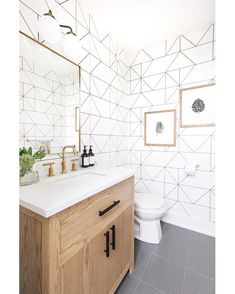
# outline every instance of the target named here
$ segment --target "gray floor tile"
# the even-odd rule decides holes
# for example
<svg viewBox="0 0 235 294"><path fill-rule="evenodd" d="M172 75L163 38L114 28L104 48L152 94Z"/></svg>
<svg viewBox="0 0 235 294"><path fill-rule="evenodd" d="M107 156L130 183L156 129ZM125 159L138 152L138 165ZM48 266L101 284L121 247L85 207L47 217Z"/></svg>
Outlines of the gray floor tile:
<svg viewBox="0 0 235 294"><path fill-rule="evenodd" d="M214 294L215 292L215 282L190 271L186 271L185 280L182 294Z"/></svg>
<svg viewBox="0 0 235 294"><path fill-rule="evenodd" d="M195 232L165 223L162 223L163 236L160 244L150 244L137 240L135 241L136 249L136 273L136 277L141 279L136 289L135 294L153 293L173 294L214 294L215 288L213 280L215 277L215 239L206 235ZM147 267L144 272L142 267ZM125 292L129 294L131 292ZM183 288L183 293L181 292Z"/></svg>
<svg viewBox="0 0 235 294"><path fill-rule="evenodd" d="M212 237L197 233L193 233L191 244L190 243L188 254L186 266L193 271L210 278L215 279L215 239Z"/></svg>
<svg viewBox="0 0 235 294"><path fill-rule="evenodd" d="M135 241L136 247L137 247L146 251L150 253L154 252L156 245L157 244L153 244L141 241L137 239L135 239Z"/></svg>
<svg viewBox="0 0 235 294"><path fill-rule="evenodd" d="M152 254L166 259L176 263L184 266L186 265L187 257L189 246L189 240L184 238L181 239L175 238L170 237L166 235L164 235L160 243L156 245L154 249L152 250Z"/></svg>
<svg viewBox="0 0 235 294"><path fill-rule="evenodd" d="M134 294L137 287L140 282L141 281L134 276L135 275L127 274L118 288L115 293L116 294Z"/></svg>
<svg viewBox="0 0 235 294"><path fill-rule="evenodd" d="M141 283L138 285L136 290L134 294L163 294L163 292L155 289L149 285L143 282L139 282Z"/></svg>
<svg viewBox="0 0 235 294"><path fill-rule="evenodd" d="M136 247L135 254L135 269L133 275L140 278L143 276L144 271L149 263L151 258L151 254L138 247Z"/></svg>
<svg viewBox="0 0 235 294"><path fill-rule="evenodd" d="M152 254L156 256L158 256L176 263L185 266L186 264L188 251L190 243L189 244L189 239L185 238L185 237L180 239L176 238L169 237L168 235L163 235L163 236L160 243L158 244L149 244L141 241L137 241L136 250L141 249Z"/></svg>
<svg viewBox="0 0 235 294"><path fill-rule="evenodd" d="M153 256L148 266L144 273L142 280L147 283L151 285L153 287L169 294L181 294L182 289L183 285L184 275L184 268L180 266L158 257Z"/></svg>
<svg viewBox="0 0 235 294"><path fill-rule="evenodd" d="M191 241L192 245L200 246L201 247L205 247L209 249L214 252L215 252L215 238L207 235L195 232L192 232L192 236Z"/></svg>
<svg viewBox="0 0 235 294"><path fill-rule="evenodd" d="M167 223L165 226L164 235L168 235L166 236L176 239L181 239L190 240L192 236L192 231L187 229L173 225Z"/></svg>

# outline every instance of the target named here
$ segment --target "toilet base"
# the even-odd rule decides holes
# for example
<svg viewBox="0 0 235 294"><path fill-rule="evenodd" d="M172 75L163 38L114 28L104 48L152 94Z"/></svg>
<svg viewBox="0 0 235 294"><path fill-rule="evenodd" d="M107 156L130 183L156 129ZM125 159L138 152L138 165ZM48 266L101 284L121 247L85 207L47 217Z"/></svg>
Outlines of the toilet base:
<svg viewBox="0 0 235 294"><path fill-rule="evenodd" d="M149 243L155 244L159 244L161 240L162 236L162 232L161 228L160 219L159 219L152 221L144 221L135 216L135 238L142 241Z"/></svg>

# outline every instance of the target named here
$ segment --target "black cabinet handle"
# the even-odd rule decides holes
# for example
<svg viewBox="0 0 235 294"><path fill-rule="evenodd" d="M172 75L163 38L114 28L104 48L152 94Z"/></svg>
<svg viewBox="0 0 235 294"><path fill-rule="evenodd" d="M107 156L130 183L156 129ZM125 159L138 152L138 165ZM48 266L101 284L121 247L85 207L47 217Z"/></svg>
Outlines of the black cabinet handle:
<svg viewBox="0 0 235 294"><path fill-rule="evenodd" d="M113 208L120 203L120 200L116 200L118 201L114 201L113 204L112 204L103 210L101 211L99 211L99 216L102 216L103 215Z"/></svg>
<svg viewBox="0 0 235 294"><path fill-rule="evenodd" d="M106 237L106 249L104 251L106 254L107 259L109 256L109 232L108 230L105 234L104 232L104 236Z"/></svg>
<svg viewBox="0 0 235 294"><path fill-rule="evenodd" d="M113 250L115 250L115 241L116 243L115 234L115 225L111 225L113 226L109 229L112 231L112 242L109 244L111 245Z"/></svg>

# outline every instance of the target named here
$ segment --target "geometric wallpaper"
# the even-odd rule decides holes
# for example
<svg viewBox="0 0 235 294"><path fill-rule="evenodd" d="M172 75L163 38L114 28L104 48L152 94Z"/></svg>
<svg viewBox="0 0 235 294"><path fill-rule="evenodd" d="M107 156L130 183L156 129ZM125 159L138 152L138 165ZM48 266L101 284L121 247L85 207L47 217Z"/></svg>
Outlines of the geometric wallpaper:
<svg viewBox="0 0 235 294"><path fill-rule="evenodd" d="M132 166L137 170L136 185L137 190L145 192L158 193L164 196L167 202L168 210L166 218L182 225L196 228L213 234L215 218L215 127L179 128L179 89L200 85L213 83L215 78L214 68L215 60L215 40L214 25L212 24L205 29L185 35L179 36L172 40L164 42L153 48L141 50L136 56L131 66L130 92L131 94L128 98L131 109L131 124L129 144L131 152L130 161ZM144 112L160 110L165 109L177 109L177 140L176 147L164 147L144 146ZM195 163L200 165L194 177L187 177L184 171L184 166L188 163Z"/></svg>
<svg viewBox="0 0 235 294"><path fill-rule="evenodd" d="M215 163L215 127L179 128L179 88L213 83L215 78L214 74L215 52L215 40L214 23L204 29L168 40L153 47L140 50L136 55L131 65L125 64L123 56L125 52L116 48L110 35L99 31L91 15L86 15L81 6L81 1L74 0L62 1L51 0L47 2L60 22L70 25L80 39L81 47L80 51L81 55L78 62L81 68L80 85L81 123L81 137L82 145L92 145L98 165L129 166L136 170L136 190L154 193L164 196L167 202L168 210L164 220L213 235L215 218ZM144 112L165 109L177 109L177 138L176 147L156 147L144 146L144 126L143 122ZM20 5L20 29L33 38L37 38L36 20L49 9L44 1L37 1L21 0ZM184 165L193 162L200 165L195 177L186 177L184 170Z"/></svg>
<svg viewBox="0 0 235 294"><path fill-rule="evenodd" d="M20 146L31 147L36 151L44 144L49 144L51 153L56 153L60 152L63 146L71 144L78 145L79 137L79 133L75 131L75 107L79 105L79 96L78 92L79 84L79 73L78 68L75 72L66 75L56 72L47 66L43 66L36 62L32 61L28 58L20 56L19 88L20 90L19 104L20 112Z"/></svg>
<svg viewBox="0 0 235 294"><path fill-rule="evenodd" d="M52 1L46 1L60 23L65 23L70 26L80 39L81 48L78 63L81 68L80 86L81 126L81 145L93 145L93 150L96 155L97 163L118 166L126 164L129 152L128 149L128 140L130 124L129 119L130 110L126 105L126 100L129 93L129 81L126 77L131 69L121 61L121 53L114 46L112 39L109 34L98 31L91 15L86 15L81 6L79 1L72 0L66 1ZM34 1L24 0L20 2L20 30L31 36L33 38L37 39L38 35L37 26L37 21L39 17L49 10L45 1Z"/></svg>

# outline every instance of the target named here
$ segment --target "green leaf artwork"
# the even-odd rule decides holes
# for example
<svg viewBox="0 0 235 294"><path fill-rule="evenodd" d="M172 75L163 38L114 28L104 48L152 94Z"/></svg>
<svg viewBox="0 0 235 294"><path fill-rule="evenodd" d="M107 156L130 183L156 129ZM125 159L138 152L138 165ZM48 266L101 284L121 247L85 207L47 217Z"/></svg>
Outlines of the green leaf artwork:
<svg viewBox="0 0 235 294"><path fill-rule="evenodd" d="M200 112L204 111L205 107L205 105L204 101L198 98L198 99L195 100L192 105L192 109L194 112L199 114Z"/></svg>
<svg viewBox="0 0 235 294"><path fill-rule="evenodd" d="M157 122L156 127L156 135L160 134L160 132L161 134L164 129L163 123L160 121L161 122Z"/></svg>

